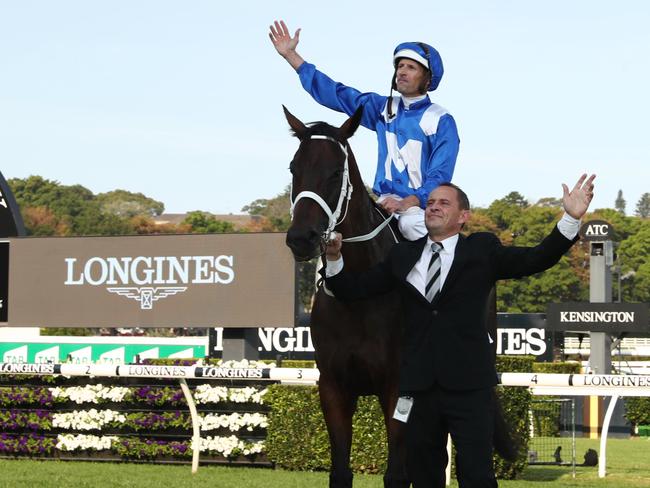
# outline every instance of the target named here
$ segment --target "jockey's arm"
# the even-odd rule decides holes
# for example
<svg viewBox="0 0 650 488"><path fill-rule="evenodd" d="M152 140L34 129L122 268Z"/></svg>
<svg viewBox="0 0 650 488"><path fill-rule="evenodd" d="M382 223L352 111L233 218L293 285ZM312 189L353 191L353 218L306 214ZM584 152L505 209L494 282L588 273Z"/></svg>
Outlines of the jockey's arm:
<svg viewBox="0 0 650 488"><path fill-rule="evenodd" d="M419 198L415 195L411 195L402 199L397 199L390 197L383 199L380 204L384 210L390 213L398 213L407 211L410 207L419 207L420 203Z"/></svg>
<svg viewBox="0 0 650 488"><path fill-rule="evenodd" d="M424 209L430 192L436 188L442 183L451 182L459 149L459 139L455 122L451 115L446 115L440 119L437 131L435 146L429 157L426 167L423 170L423 179L421 187L415 191L415 195L419 200L419 206Z"/></svg>
<svg viewBox="0 0 650 488"><path fill-rule="evenodd" d="M400 201L400 206L399 211L402 212L407 211L409 208L414 207L419 207L420 205L420 201L418 197L414 195L410 195Z"/></svg>

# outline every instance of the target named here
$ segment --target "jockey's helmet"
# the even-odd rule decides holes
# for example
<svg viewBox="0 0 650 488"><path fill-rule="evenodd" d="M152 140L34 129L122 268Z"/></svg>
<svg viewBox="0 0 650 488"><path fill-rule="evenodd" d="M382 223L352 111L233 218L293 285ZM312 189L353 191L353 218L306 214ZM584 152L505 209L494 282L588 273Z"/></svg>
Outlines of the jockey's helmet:
<svg viewBox="0 0 650 488"><path fill-rule="evenodd" d="M415 61L422 65L429 71L430 77L430 82L428 87L428 91L434 91L437 87L444 73L443 64L438 51L431 46L427 44L419 42L403 42L396 47L393 54L393 62L396 69L399 58L407 58ZM395 82L395 78L393 78L393 86ZM395 85L391 88L395 89Z"/></svg>

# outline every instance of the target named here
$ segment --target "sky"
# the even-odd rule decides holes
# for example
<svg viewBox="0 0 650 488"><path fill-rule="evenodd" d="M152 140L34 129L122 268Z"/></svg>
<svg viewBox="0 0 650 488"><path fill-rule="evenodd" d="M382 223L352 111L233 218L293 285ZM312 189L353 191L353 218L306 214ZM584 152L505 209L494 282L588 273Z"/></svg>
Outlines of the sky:
<svg viewBox="0 0 650 488"><path fill-rule="evenodd" d="M281 104L302 120L342 124L347 116L319 106L300 86L297 75L274 49L268 37L268 25L275 19L284 19L292 31L301 26L299 54L334 79L364 91L389 94L393 48L402 41L423 41L435 46L442 56L446 72L431 100L447 108L457 122L461 144L453 181L467 191L474 206L484 206L516 190L532 203L543 197L561 197L561 182L572 185L583 172L597 173L593 208L612 207L620 189L631 215L642 193L650 192L650 96L650 2L625 0L615 3L598 0L494 1L360 2L329 0L325 2L269 1L228 2L218 1L122 0L98 1L0 0L0 172L8 179L36 175L68 185L80 184L96 193L120 189L141 193L163 202L168 213L202 210L219 214L236 213L256 199L275 197L291 182L287 167L299 144L290 135ZM365 182L372 185L376 164L376 138L373 132L361 127L350 141Z"/></svg>

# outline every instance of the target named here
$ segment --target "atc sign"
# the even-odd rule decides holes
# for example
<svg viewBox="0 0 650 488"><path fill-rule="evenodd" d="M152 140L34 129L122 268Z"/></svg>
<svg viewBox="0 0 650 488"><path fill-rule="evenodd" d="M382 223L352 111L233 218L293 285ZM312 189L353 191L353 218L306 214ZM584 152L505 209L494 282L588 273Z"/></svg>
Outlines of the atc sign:
<svg viewBox="0 0 650 488"><path fill-rule="evenodd" d="M614 228L608 222L600 220L593 220L583 224L580 229L580 235L582 239L589 241L607 241L612 240Z"/></svg>

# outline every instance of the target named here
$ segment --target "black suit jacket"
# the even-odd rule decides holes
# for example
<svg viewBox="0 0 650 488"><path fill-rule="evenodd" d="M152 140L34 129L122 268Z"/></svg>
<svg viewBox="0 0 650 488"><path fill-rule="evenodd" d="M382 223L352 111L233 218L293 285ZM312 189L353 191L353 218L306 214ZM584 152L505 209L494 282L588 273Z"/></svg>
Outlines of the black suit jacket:
<svg viewBox="0 0 650 488"><path fill-rule="evenodd" d="M446 389L467 390L494 386L497 382L494 360L486 329L486 299L496 280L521 277L539 272L552 267L578 238L569 241L556 228L536 247L504 247L495 235L488 233L477 233L466 236L460 234L451 268L438 297L431 303L405 279L420 257L427 240L426 236L416 241L397 243L384 261L364 273L357 275L344 271L325 280L338 299L345 301L363 299L397 289L402 297L405 319L405 332L402 343L400 377L400 392L428 390L435 382Z"/></svg>

